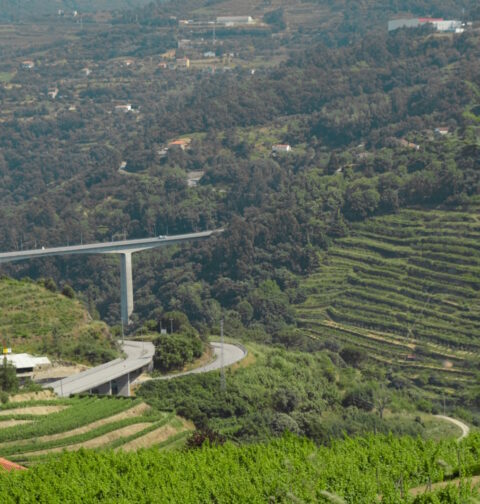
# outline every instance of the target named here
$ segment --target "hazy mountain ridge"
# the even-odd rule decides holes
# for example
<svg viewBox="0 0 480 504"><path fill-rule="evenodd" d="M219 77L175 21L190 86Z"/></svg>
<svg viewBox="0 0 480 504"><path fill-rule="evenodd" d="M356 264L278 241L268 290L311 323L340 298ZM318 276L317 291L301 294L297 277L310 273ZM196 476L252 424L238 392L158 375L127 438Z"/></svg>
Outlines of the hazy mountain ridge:
<svg viewBox="0 0 480 504"><path fill-rule="evenodd" d="M6 23L41 18L47 16L57 15L59 11L64 11L65 16L72 16L75 10L79 14L92 13L102 11L109 11L130 9L143 6L149 3L149 0L0 0L0 23Z"/></svg>

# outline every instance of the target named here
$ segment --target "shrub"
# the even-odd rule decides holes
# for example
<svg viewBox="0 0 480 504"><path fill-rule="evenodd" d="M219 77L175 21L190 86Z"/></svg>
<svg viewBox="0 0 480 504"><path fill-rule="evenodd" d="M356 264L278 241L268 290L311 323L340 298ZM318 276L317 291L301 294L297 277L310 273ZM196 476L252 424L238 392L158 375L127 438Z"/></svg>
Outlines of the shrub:
<svg viewBox="0 0 480 504"><path fill-rule="evenodd" d="M169 334L167 335L162 335L156 339L154 343L156 348L154 359L154 367L162 372L166 372L183 367L187 363L191 362L202 355L203 349L202 341L197 337L184 334Z"/></svg>
<svg viewBox="0 0 480 504"><path fill-rule="evenodd" d="M366 385L357 387L346 394L341 404L345 407L354 406L358 408L366 411L370 411L373 409L374 403L373 391L372 386Z"/></svg>
<svg viewBox="0 0 480 504"><path fill-rule="evenodd" d="M207 443L211 446L215 445L216 446L224 444L226 440L225 436L209 428L204 428L199 430L195 430L187 440L186 443L186 449L188 450L200 448L206 443Z"/></svg>
<svg viewBox="0 0 480 504"><path fill-rule="evenodd" d="M66 283L62 289L62 295L63 295L68 298L73 299L75 298L75 293L73 289L70 285L67 284Z"/></svg>

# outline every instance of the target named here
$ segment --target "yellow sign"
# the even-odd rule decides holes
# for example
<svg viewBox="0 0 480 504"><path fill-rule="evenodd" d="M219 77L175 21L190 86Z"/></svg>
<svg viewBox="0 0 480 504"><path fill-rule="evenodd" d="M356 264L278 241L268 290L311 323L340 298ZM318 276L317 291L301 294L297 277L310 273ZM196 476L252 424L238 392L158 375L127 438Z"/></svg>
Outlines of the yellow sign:
<svg viewBox="0 0 480 504"><path fill-rule="evenodd" d="M8 354L8 348L4 347L3 349L3 353L4 355Z"/></svg>

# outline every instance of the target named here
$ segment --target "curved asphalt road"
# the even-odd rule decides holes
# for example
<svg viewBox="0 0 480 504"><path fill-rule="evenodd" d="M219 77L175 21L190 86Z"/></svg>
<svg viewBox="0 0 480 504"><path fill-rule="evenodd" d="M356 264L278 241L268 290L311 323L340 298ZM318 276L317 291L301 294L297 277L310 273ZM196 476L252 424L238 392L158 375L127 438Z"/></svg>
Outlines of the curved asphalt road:
<svg viewBox="0 0 480 504"><path fill-rule="evenodd" d="M187 371L175 374L152 378L152 380L168 380L187 375L192 374L205 373L220 369L222 366L221 351L221 343L217 342L212 342L211 345L214 351L215 359L211 362L203 366ZM248 351L242 347L232 344L224 343L224 351L223 366L226 367L230 366L246 357Z"/></svg>
<svg viewBox="0 0 480 504"><path fill-rule="evenodd" d="M438 418L442 419L451 423L455 425L461 429L462 430L462 434L458 439L457 437L457 441L460 441L469 435L470 429L470 427L461 421L454 418L442 415L434 415Z"/></svg>
<svg viewBox="0 0 480 504"><path fill-rule="evenodd" d="M153 343L137 341L125 341L122 348L127 356L126 359L117 359L70 376L44 385L44 388L52 388L56 394L62 397L67 397L72 394L86 392L119 378L131 372L148 368L152 361L155 349ZM156 380L168 380L189 374L204 373L215 370L220 369L222 365L221 350L221 343L214 342L210 344L214 349L215 360L203 366L185 372L154 378ZM241 346L224 343L223 367L227 367L241 360L247 355L247 351Z"/></svg>

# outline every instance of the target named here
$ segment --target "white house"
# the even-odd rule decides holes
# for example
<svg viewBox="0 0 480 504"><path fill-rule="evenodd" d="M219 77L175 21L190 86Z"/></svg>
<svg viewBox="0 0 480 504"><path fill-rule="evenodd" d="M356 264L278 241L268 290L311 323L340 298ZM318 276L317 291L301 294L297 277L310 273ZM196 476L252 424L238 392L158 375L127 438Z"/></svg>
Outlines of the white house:
<svg viewBox="0 0 480 504"><path fill-rule="evenodd" d="M228 26L242 25L246 25L253 24L254 22L253 18L250 16L221 16L216 18L217 25L218 24L222 24Z"/></svg>
<svg viewBox="0 0 480 504"><path fill-rule="evenodd" d="M291 146L288 144L276 144L272 146L272 152L275 153L286 153L291 151Z"/></svg>
<svg viewBox="0 0 480 504"><path fill-rule="evenodd" d="M19 354L9 354L5 355L7 362L13 365L16 369L17 374L20 373L30 373L35 370L47 368L51 366L51 363L48 357L35 357L29 354L25 353Z"/></svg>
<svg viewBox="0 0 480 504"><path fill-rule="evenodd" d="M449 131L448 127L436 127L434 131L435 136L442 137L448 135Z"/></svg>
<svg viewBox="0 0 480 504"><path fill-rule="evenodd" d="M121 112L126 113L132 111L132 105L130 104L125 104L123 105L116 105L115 108L115 112Z"/></svg>
<svg viewBox="0 0 480 504"><path fill-rule="evenodd" d="M49 89L48 94L48 95L51 99L55 99L57 96L59 91L60 90L57 87Z"/></svg>
<svg viewBox="0 0 480 504"><path fill-rule="evenodd" d="M392 31L401 28L415 28L429 24L436 30L442 32L447 32L462 33L464 30L462 22L457 20L445 20L442 18L430 18L426 17L424 18L407 18L390 20L388 23L388 31Z"/></svg>

